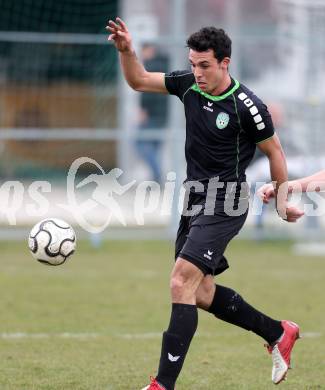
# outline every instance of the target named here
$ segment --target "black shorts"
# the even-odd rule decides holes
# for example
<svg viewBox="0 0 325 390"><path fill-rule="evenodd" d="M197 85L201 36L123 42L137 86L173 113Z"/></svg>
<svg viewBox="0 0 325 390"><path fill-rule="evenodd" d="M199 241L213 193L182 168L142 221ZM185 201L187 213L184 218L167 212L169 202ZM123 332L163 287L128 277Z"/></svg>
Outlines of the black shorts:
<svg viewBox="0 0 325 390"><path fill-rule="evenodd" d="M209 216L200 213L196 216L182 216L180 222L175 245L175 259L180 257L196 265L205 275L209 274L216 275L221 273L229 267L227 260L224 256L224 253L228 244L233 237L237 235L247 219L248 209L244 214L237 216L230 216L224 213Z"/></svg>

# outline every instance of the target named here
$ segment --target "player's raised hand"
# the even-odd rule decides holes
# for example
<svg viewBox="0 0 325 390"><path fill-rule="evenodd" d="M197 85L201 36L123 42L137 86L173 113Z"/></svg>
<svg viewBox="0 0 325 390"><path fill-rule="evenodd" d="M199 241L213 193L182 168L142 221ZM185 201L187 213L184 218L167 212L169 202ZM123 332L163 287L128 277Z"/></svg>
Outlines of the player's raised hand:
<svg viewBox="0 0 325 390"><path fill-rule="evenodd" d="M263 203L268 204L270 200L270 199L275 198L275 192L272 183L267 183L269 184L265 184L261 187L259 189L257 192L257 194L259 197L263 202Z"/></svg>
<svg viewBox="0 0 325 390"><path fill-rule="evenodd" d="M108 40L114 42L114 44L118 51L123 52L132 51L132 39L130 34L124 21L118 17L117 16L116 21L111 20L110 19L106 28L110 33Z"/></svg>

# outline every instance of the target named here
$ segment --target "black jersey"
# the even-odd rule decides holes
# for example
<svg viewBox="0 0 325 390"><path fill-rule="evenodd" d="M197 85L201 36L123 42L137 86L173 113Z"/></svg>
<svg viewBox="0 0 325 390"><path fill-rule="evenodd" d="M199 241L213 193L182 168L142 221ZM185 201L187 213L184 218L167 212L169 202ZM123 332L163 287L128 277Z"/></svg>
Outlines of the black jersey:
<svg viewBox="0 0 325 390"><path fill-rule="evenodd" d="M256 144L274 136L274 129L271 117L265 104L251 91L236 80L232 79L230 87L220 95L212 96L202 91L195 82L193 73L186 71L177 71L165 75L165 81L166 87L170 94L178 96L184 105L186 120L186 132L185 155L187 163L187 181L197 180L203 183L213 177L219 177L219 181L226 183L231 182L241 183L246 180L245 171L254 156Z"/></svg>

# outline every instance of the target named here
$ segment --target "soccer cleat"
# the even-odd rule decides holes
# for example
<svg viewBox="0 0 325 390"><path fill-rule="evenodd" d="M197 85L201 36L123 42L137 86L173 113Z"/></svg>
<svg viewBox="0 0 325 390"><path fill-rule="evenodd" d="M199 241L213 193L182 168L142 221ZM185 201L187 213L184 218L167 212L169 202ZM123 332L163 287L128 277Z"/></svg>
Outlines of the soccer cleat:
<svg viewBox="0 0 325 390"><path fill-rule="evenodd" d="M156 379L151 377L151 381L150 385L147 386L142 389L143 390L166 390L166 388L162 386L162 385L158 383Z"/></svg>
<svg viewBox="0 0 325 390"><path fill-rule="evenodd" d="M273 346L267 345L268 352L272 355L273 364L272 373L272 380L274 384L279 384L282 380L286 380L286 375L288 370L290 366L291 353L296 340L300 337L299 334L299 327L296 323L289 321L283 320L281 324L284 330L283 334L279 339Z"/></svg>

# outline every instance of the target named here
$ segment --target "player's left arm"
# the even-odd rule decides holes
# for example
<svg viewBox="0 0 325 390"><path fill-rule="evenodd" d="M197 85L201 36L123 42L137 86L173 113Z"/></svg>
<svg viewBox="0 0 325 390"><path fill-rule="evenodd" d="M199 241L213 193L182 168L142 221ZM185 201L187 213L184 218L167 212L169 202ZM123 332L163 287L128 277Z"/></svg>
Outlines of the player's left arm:
<svg viewBox="0 0 325 390"><path fill-rule="evenodd" d="M280 217L289 222L296 222L304 213L295 207L288 205L288 174L287 170L286 159L278 136L275 133L272 137L262 142L258 142L258 147L269 159L271 178L274 184L276 207L278 213Z"/></svg>
<svg viewBox="0 0 325 390"><path fill-rule="evenodd" d="M271 177L275 186L274 190L275 194L276 206L277 211L281 218L289 222L294 222L304 214L295 207L288 206L288 177L286 159L278 137L275 133L272 119L267 107L257 96L252 93L248 95L244 92L238 96L238 104L242 128L248 136L269 159Z"/></svg>

